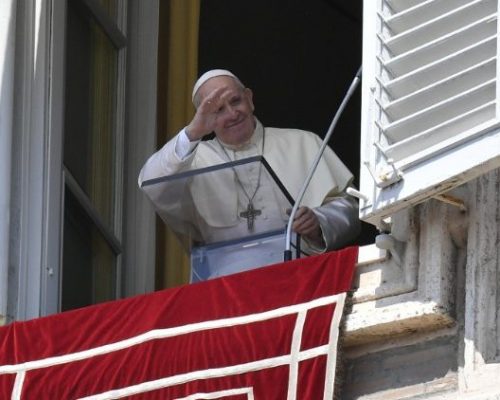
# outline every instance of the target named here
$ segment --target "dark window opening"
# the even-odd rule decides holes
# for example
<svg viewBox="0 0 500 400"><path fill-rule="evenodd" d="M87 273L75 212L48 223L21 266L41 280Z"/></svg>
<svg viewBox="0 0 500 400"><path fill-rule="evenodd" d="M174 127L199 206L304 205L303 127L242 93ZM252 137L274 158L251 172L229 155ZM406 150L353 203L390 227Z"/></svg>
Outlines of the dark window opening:
<svg viewBox="0 0 500 400"><path fill-rule="evenodd" d="M254 92L255 114L265 125L310 130L324 137L335 113L361 64L362 28L362 1L324 0L290 0L239 2L231 0L213 0L201 3L199 45L199 73L214 68L225 68L234 72ZM359 188L360 147L361 91L360 87L345 110L329 144L349 168L355 176L355 185ZM376 231L373 226L363 223L363 230L358 243L363 244L373 243Z"/></svg>

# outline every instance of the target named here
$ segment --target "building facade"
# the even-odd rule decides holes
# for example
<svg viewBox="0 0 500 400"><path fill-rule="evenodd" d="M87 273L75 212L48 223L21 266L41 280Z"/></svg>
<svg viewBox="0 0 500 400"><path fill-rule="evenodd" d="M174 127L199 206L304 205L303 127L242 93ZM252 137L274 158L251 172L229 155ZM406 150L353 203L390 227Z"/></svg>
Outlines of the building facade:
<svg viewBox="0 0 500 400"><path fill-rule="evenodd" d="M360 212L362 217L378 226L381 233L375 241L388 252L370 256L358 265L357 289L354 294L352 310L346 322L344 399L498 399L500 370L499 293L500 195L498 93L498 1L412 1L383 0L364 2L362 147Z"/></svg>
<svg viewBox="0 0 500 400"><path fill-rule="evenodd" d="M376 244L361 247L351 309L346 318L343 348L343 399L499 399L500 357L500 167L497 0L462 0L453 2L434 0L367 0L364 4L362 123L360 206L361 218L377 226L380 232ZM145 159L156 147L158 52L160 1L92 0L5 0L0 3L0 258L0 323L29 319L96 302L152 291L155 287L155 215L148 201L137 189L136 176Z"/></svg>

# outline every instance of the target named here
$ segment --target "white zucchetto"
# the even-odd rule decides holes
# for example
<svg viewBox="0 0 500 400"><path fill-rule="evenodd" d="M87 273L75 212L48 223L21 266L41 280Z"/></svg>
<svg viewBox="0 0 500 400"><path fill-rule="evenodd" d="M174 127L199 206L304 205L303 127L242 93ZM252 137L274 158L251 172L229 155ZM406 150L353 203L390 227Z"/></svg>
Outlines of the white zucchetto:
<svg viewBox="0 0 500 400"><path fill-rule="evenodd" d="M194 99L197 92L202 85L208 80L215 77L220 76L229 76L233 78L241 84L241 81L232 73L228 70L222 69L214 69L206 72L200 76L194 85L192 93L192 100L194 104Z"/></svg>

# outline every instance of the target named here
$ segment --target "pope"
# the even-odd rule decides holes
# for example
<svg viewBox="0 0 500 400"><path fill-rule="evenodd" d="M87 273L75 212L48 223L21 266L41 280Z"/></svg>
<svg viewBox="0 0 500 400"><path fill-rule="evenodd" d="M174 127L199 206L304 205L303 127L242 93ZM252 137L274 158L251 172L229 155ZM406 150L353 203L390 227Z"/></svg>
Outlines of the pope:
<svg viewBox="0 0 500 400"><path fill-rule="evenodd" d="M216 69L204 73L193 86L192 98L196 112L190 123L168 142L146 162L139 175L139 186L146 180L254 156L263 155L293 198L297 195L321 144L320 138L313 133L296 129L285 129L264 127L254 114L253 92L228 70ZM306 250L312 254L340 248L351 243L359 233L358 207L356 201L345 193L346 188L352 183L353 177L351 173L331 149L327 147L296 216L292 226L293 231L301 235ZM198 199L200 217L196 223L203 239L218 240L233 236L235 229L241 232L265 229L267 213L271 212L286 223L286 216L280 204L273 204L277 200L260 185L259 178L244 177L236 175L237 187L230 191L221 201L228 201L235 195L240 209L227 208L230 215L223 216L210 210L215 204L206 205ZM208 140L201 140L212 133L216 136ZM197 190L197 198L203 197L203 191Z"/></svg>

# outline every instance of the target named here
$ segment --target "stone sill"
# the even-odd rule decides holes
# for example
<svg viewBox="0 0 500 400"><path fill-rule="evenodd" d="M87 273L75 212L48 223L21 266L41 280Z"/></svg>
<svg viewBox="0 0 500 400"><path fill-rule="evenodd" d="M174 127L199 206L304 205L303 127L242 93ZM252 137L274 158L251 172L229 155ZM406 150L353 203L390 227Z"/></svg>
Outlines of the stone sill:
<svg viewBox="0 0 500 400"><path fill-rule="evenodd" d="M425 398L427 400L454 400L461 399L461 397L457 397L457 391L458 381L456 373L450 373L448 376L428 382L385 391L374 394L364 395L358 398L358 400L404 400L421 399ZM421 396L425 393L425 397Z"/></svg>
<svg viewBox="0 0 500 400"><path fill-rule="evenodd" d="M394 305L377 309L373 309L369 312L354 312L346 317L343 344L346 347L351 347L369 343L387 340L388 337L402 336L417 332L432 331L451 326L456 322L441 307L434 303L409 302L405 302Z"/></svg>
<svg viewBox="0 0 500 400"><path fill-rule="evenodd" d="M395 258L387 251L378 249L374 244L360 247L353 286L356 288L346 310L343 346L351 347L383 341L395 336L400 337L417 332L429 332L453 326L455 322L450 307L449 294L442 280L446 273L446 267L452 258L448 256L448 248L441 248L446 243L442 241L439 230L429 227L429 231L418 235L416 229L412 230L413 236L406 244L406 249ZM422 241L432 243L432 252L421 252ZM426 278L419 280L419 275ZM440 258L433 255L439 254Z"/></svg>

